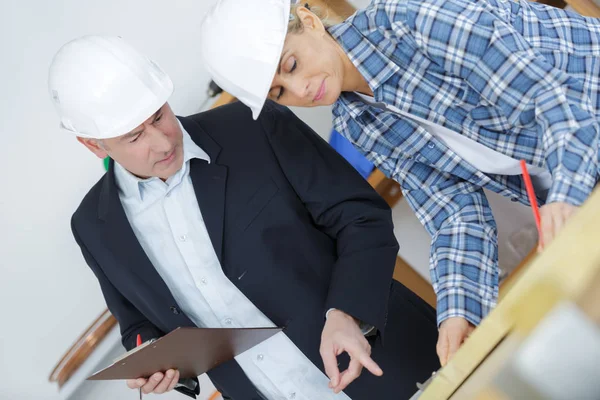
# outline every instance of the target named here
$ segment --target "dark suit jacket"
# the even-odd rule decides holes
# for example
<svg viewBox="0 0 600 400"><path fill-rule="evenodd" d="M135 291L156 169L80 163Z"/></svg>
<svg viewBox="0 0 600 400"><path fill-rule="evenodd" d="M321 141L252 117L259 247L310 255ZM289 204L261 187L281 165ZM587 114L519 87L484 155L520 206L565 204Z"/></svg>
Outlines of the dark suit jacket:
<svg viewBox="0 0 600 400"><path fill-rule="evenodd" d="M398 246L394 235L389 207L358 173L325 142L287 109L268 102L258 121L253 121L247 108L238 102L180 120L192 139L210 155L211 163L195 159L191 161L191 177L210 238L226 275L260 310L278 326L285 327L285 332L315 365L323 369L319 348L325 313L329 308L337 308L377 328L379 333L384 334L391 282ZM109 308L119 322L124 346L128 349L134 347L137 333L145 337L159 336L178 327L194 325L182 311L136 239L120 202L112 165L109 170L87 194L72 218L72 230L86 261L97 277ZM219 390L236 400L260 398L255 389L234 360L213 369L209 375Z"/></svg>

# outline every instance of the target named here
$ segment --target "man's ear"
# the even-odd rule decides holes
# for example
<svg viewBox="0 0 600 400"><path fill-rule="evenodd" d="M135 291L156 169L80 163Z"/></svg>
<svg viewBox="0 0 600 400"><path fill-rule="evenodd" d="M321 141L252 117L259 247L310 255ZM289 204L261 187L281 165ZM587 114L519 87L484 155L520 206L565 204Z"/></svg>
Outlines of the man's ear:
<svg viewBox="0 0 600 400"><path fill-rule="evenodd" d="M304 29L314 29L318 31L325 31L325 27L319 17L312 12L308 8L301 6L296 9L297 16L301 21L303 25Z"/></svg>
<svg viewBox="0 0 600 400"><path fill-rule="evenodd" d="M99 141L99 140L95 139L91 139L87 138L77 137L77 140L87 148L98 157L102 159L103 159L108 156L108 155L105 149Z"/></svg>

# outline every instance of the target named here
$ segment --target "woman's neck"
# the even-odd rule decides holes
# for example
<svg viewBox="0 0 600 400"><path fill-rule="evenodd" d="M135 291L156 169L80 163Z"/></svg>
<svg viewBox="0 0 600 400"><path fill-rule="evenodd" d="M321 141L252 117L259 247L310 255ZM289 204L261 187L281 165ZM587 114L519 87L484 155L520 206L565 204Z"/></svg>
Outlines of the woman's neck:
<svg viewBox="0 0 600 400"><path fill-rule="evenodd" d="M336 48L340 55L342 61L343 73L342 91L357 92L367 95L373 96L373 92L369 86L367 81L362 75L358 69L352 62L342 47L335 41Z"/></svg>

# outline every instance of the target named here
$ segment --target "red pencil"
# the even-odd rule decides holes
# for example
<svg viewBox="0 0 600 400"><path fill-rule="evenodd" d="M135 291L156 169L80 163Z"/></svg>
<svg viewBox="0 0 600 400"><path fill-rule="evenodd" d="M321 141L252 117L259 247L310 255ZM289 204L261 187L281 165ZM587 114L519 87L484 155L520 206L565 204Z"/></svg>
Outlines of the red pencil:
<svg viewBox="0 0 600 400"><path fill-rule="evenodd" d="M539 211L536 197L532 182L529 174L527 168L525 160L521 160L520 163L521 168L528 196L534 216L540 240L540 244L542 238L541 223L541 219Z"/></svg>
<svg viewBox="0 0 600 400"><path fill-rule="evenodd" d="M141 334L137 334L136 343L136 347L140 346L142 343L142 341ZM139 399L142 400L142 389L140 386L139 391Z"/></svg>

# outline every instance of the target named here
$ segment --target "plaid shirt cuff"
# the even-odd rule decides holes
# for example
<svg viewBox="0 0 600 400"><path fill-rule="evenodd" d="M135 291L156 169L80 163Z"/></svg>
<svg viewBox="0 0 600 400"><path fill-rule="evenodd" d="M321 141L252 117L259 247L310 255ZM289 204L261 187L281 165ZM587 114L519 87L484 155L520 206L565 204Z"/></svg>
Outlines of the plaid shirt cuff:
<svg viewBox="0 0 600 400"><path fill-rule="evenodd" d="M475 291L468 289L463 286L456 286L437 291L437 323L439 327L444 320L453 317L460 317L465 319L475 326L479 325L484 317L496 306L497 300L497 288L481 288L483 292L490 292L493 294L486 296L481 296ZM475 285L473 283L466 286Z"/></svg>
<svg viewBox="0 0 600 400"><path fill-rule="evenodd" d="M553 177L552 185L546 200L546 204L550 203L561 202L576 206L580 206L590 195L593 190L596 183L595 175L587 174L575 174L571 177L557 175Z"/></svg>

